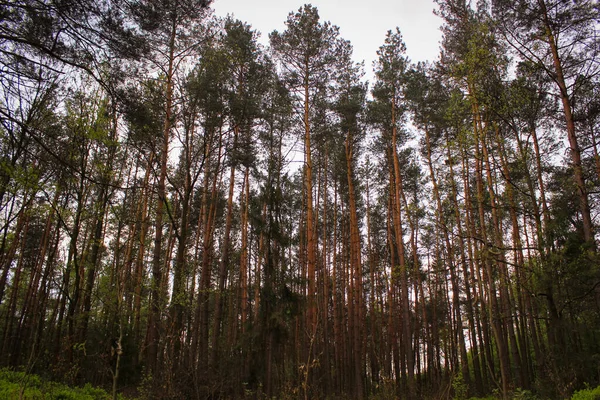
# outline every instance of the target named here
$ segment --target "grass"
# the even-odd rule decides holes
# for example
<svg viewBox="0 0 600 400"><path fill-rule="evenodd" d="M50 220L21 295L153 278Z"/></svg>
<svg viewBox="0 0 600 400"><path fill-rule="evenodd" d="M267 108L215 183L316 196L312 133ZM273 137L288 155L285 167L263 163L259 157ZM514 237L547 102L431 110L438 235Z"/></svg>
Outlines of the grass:
<svg viewBox="0 0 600 400"><path fill-rule="evenodd" d="M47 400L112 400L112 396L103 389L92 387L89 383L82 387L70 387L60 383L43 380L38 375L25 374L24 372L14 371L7 369L0 369L0 399ZM120 395L119 399L124 400Z"/></svg>

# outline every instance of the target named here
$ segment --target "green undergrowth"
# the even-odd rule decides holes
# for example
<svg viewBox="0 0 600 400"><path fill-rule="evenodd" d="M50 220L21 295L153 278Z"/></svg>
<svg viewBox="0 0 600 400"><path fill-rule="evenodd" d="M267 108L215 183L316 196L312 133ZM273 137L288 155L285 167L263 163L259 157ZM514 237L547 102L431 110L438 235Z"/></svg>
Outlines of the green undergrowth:
<svg viewBox="0 0 600 400"><path fill-rule="evenodd" d="M570 400L600 400L600 386L593 388L587 388L579 391L575 391ZM512 400L534 400L541 399L527 390L522 390L518 389L508 397ZM497 400L501 398L498 396L490 396L486 397L478 398L474 397L467 399L469 400Z"/></svg>
<svg viewBox="0 0 600 400"><path fill-rule="evenodd" d="M41 400L112 400L112 396L103 389L97 388L87 384L82 387L70 387L61 383L46 380L36 375L25 373L4 368L0 370L0 400L6 399ZM593 388L589 387L585 389L576 391L569 400L600 400L600 386ZM517 389L509 395L510 400L536 400L541 399L527 390ZM473 397L467 400L497 400L501 398L496 392L495 395L477 398ZM395 398L390 392L382 397L370 397L373 398ZM118 400L126 400L128 399L118 394Z"/></svg>
<svg viewBox="0 0 600 400"><path fill-rule="evenodd" d="M600 386L595 387L597 388L589 388L578 391L575 392L572 397L571 400L600 400Z"/></svg>
<svg viewBox="0 0 600 400"><path fill-rule="evenodd" d="M49 400L111 400L112 396L103 389L92 387L89 383L82 387L72 387L59 383L45 380L36 375L28 374L7 369L0 369L0 399ZM118 400L125 400L122 396L118 395Z"/></svg>

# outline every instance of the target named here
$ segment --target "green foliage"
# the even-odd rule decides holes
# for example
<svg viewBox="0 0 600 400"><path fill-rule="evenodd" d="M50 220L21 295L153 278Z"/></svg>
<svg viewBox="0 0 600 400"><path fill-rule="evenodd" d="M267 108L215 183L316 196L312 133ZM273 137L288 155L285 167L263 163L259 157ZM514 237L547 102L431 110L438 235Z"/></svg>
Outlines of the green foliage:
<svg viewBox="0 0 600 400"><path fill-rule="evenodd" d="M512 392L508 394L508 399L513 400L536 400L540 398L528 390L525 390L518 388ZM502 397L499 392L500 391L495 390L493 395L491 395L484 397L472 397L467 400L493 400L502 399Z"/></svg>
<svg viewBox="0 0 600 400"><path fill-rule="evenodd" d="M571 398L571 400L596 400L600 399L600 385L595 388L589 388L581 390L575 392ZM528 390L524 390L520 388L518 388L508 396L512 400L535 400L540 398ZM470 400L494 400L500 398L499 396L495 395L484 397L474 397L468 399Z"/></svg>
<svg viewBox="0 0 600 400"><path fill-rule="evenodd" d="M37 376L7 369L0 369L0 399L7 399L20 398L28 400L96 400L108 400L112 398L105 390L93 387L89 384L79 388L79 387L72 388L56 382L46 381ZM118 399L125 400L119 394Z"/></svg>
<svg viewBox="0 0 600 400"><path fill-rule="evenodd" d="M581 390L575 392L571 398L571 400L596 400L600 399L600 386L595 387L597 388L588 388Z"/></svg>
<svg viewBox="0 0 600 400"><path fill-rule="evenodd" d="M521 389L522 388L518 388L511 394L511 399L518 400L534 400L539 398L531 392L532 391Z"/></svg>
<svg viewBox="0 0 600 400"><path fill-rule="evenodd" d="M384 379L374 388L374 392L369 396L369 400L389 400L397 398L396 391L396 386L394 381L390 379Z"/></svg>
<svg viewBox="0 0 600 400"><path fill-rule="evenodd" d="M463 377L462 372L460 372L454 376L452 380L452 386L454 393L454 400L462 400L467 398L468 390L468 386L465 382Z"/></svg>

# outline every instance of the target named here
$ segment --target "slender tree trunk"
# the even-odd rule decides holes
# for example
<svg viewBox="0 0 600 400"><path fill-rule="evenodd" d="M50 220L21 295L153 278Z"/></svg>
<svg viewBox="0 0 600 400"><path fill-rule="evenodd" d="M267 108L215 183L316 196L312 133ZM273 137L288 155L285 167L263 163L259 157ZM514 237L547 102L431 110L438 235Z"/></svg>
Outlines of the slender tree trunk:
<svg viewBox="0 0 600 400"><path fill-rule="evenodd" d="M160 156L160 169L157 186L157 203L155 213L155 228L154 249L152 261L152 279L150 299L150 308L146 341L146 362L149 374L154 375L159 371L157 366L159 344L161 340L160 333L162 314L161 306L163 302L161 295L161 290L163 283L163 273L162 269L163 263L161 256L163 252L163 217L165 205L167 201L167 195L165 187L169 154L169 146L171 131L174 93L173 92L174 83L175 41L177 30L175 17L173 17L168 47L168 63L165 86L165 115L163 129L163 137Z"/></svg>
<svg viewBox="0 0 600 400"><path fill-rule="evenodd" d="M575 122L572 111L572 106L564 76L563 67L556 40L549 17L545 0L538 0L544 22L546 40L550 48L553 60L554 68L554 79L559 88L560 94L566 125L575 182L580 205L580 211L582 215L584 235L584 239L590 244L595 251L596 247L593 226L583 171L583 166L581 158L581 150L578 141L576 131Z"/></svg>
<svg viewBox="0 0 600 400"><path fill-rule="evenodd" d="M8 278L12 264L22 237L23 228L25 225L26 219L25 206L18 213L16 226L14 232L8 251L4 254L2 254L2 274L0 278L0 303L3 302Z"/></svg>
<svg viewBox="0 0 600 400"><path fill-rule="evenodd" d="M404 359L407 369L407 380L408 396L412 397L416 395L416 389L414 383L414 361L411 336L410 311L410 306L408 288L408 275L403 238L401 200L403 191L402 186L402 179L397 151L396 105L392 102L392 156L394 176L394 195L395 199L394 220L397 250L399 262L402 306L402 339L404 346Z"/></svg>
<svg viewBox="0 0 600 400"><path fill-rule="evenodd" d="M362 332L362 328L364 324L362 317L362 274L361 247L355 196L353 177L353 155L352 134L348 132L345 145L348 189L349 193L350 234L351 267L354 275L354 282L352 283L354 304L354 322L353 326L354 330L353 335L354 359L354 379L355 383L354 392L355 398L360 399L364 398L363 375Z"/></svg>
<svg viewBox="0 0 600 400"><path fill-rule="evenodd" d="M477 200L479 215L480 227L479 236L485 246L485 250L483 263L485 267L484 276L488 291L488 295L490 299L490 309L491 327L498 351L501 375L502 394L505 398L508 394L510 383L510 375L506 337L503 327L502 314L502 310L498 304L496 284L492 267L492 259L493 253L490 253L490 247L491 243L488 239L487 228L487 223L485 218L485 214L483 172L483 162L486 158L484 152L485 143L482 136L481 127L479 120L479 111L475 99L472 104L473 126L475 138L476 178L477 194ZM501 243L497 248L502 248ZM490 186L489 190L493 190Z"/></svg>
<svg viewBox="0 0 600 400"><path fill-rule="evenodd" d="M230 246L230 236L233 212L233 198L235 182L235 164L232 164L230 171L230 176L227 206L227 210L225 228L223 239L223 243L221 251L221 259L219 264L218 281L218 289L215 295L215 312L213 326L213 335L211 351L210 364L214 368L216 365L217 357L219 353L219 340L221 325L223 303L222 294L224 291L229 266ZM234 139L233 144L234 148L237 146L238 128L236 125L234 128Z"/></svg>
<svg viewBox="0 0 600 400"><path fill-rule="evenodd" d="M53 227L55 216L55 212L58 202L60 190L56 189L46 221L42 238L40 251L36 261L35 265L32 269L27 292L23 303L18 330L18 336L24 343L28 343L31 347L30 354L30 359L34 359L38 339L37 335L38 331L36 327L39 321L41 315L45 315L46 309L41 307L42 289L47 281L43 280L44 270L44 261L46 261L48 252L53 234Z"/></svg>
<svg viewBox="0 0 600 400"><path fill-rule="evenodd" d="M206 377L207 369L209 358L208 348L209 338L209 295L211 284L213 248L215 223L217 204L216 205L217 193L217 183L221 174L220 170L223 144L222 131L219 135L219 140L217 161L213 171L212 187L210 193L210 200L206 200L204 215L205 220L203 234L202 256L201 273L198 298L198 309L199 330L197 334L199 336L198 363L198 371ZM207 168L205 175L205 181L210 177L209 172Z"/></svg>
<svg viewBox="0 0 600 400"><path fill-rule="evenodd" d="M139 215L139 245L135 262L135 270L133 282L134 286L134 296L133 313L134 323L133 327L134 337L134 342L139 349L142 340L141 333L141 316L142 294L144 263L144 257L146 249L146 238L148 222L147 214L148 216L149 186L149 179L152 168L152 163L154 158L152 153L148 161L144 178L136 215ZM132 232L131 246L133 246L134 237L137 232Z"/></svg>
<svg viewBox="0 0 600 400"><path fill-rule="evenodd" d="M304 127L304 151L305 155L304 176L304 180L306 195L306 243L308 283L308 300L307 327L311 335L316 334L317 321L316 316L315 288L316 254L316 235L313 206L313 188L311 146L310 113L309 80L308 72L309 68L307 58L306 65L306 75L304 78L304 113L303 117Z"/></svg>
<svg viewBox="0 0 600 400"><path fill-rule="evenodd" d="M452 288L452 308L455 320L458 337L458 344L460 353L461 371L466 385L470 385L470 378L469 365L463 329L462 314L460 306L460 291L454 256L454 250L449 238L448 229L450 229L444 217L444 213L438 187L437 180L433 166L431 151L431 142L428 129L425 127L425 134L427 153L427 163L430 171L430 175L433 188L433 192L437 207L437 213L438 225L442 235L448 257L447 265L449 266Z"/></svg>
<svg viewBox="0 0 600 400"><path fill-rule="evenodd" d="M92 299L92 293L96 276L96 271L100 256L100 254L104 240L104 222L110 194L105 184L102 184L98 196L98 201L96 202L97 212L92 242L92 246L90 255L86 262L88 266L83 303L83 310L82 319L80 327L79 342L86 342Z"/></svg>
<svg viewBox="0 0 600 400"><path fill-rule="evenodd" d="M30 221L26 209L23 214L25 217L23 231L23 236L21 240L14 238L19 244L21 248L17 259L10 293L10 297L7 306L7 311L5 315L2 352L5 356L9 366L13 367L17 367L17 359L19 352L20 344L13 332L13 327L14 323L17 318L16 312L21 282L21 277L23 273L23 261L26 243L25 239L28 233Z"/></svg>
<svg viewBox="0 0 600 400"><path fill-rule="evenodd" d="M77 196L77 204L67 259L67 266L64 277L63 286L63 302L61 305L61 309L58 320L62 320L66 305L66 300L68 297L69 301L67 312L67 342L66 357L69 362L73 362L73 350L75 343L75 323L76 313L78 309L81 282L82 278L80 268L80 257L78 249L78 244L85 198L84 192L83 175L82 175ZM70 275L74 272L75 281L73 285L73 292L70 291ZM57 343L60 340L57 336Z"/></svg>
<svg viewBox="0 0 600 400"><path fill-rule="evenodd" d="M459 249L460 251L460 262L463 268L463 272L465 288L465 292L467 300L465 305L467 312L467 318L469 323L470 341L476 392L483 395L483 384L477 336L474 314L473 299L473 295L471 285L471 281L474 277L472 272L470 274L469 267L472 271L472 257L470 255L467 263L466 251L464 241L465 235L462 226L462 218L458 201L458 192L455 179L453 165L453 159L450 150L450 144L448 138L446 138L447 158L449 161L449 166L451 191L450 196L453 202L455 216L457 223Z"/></svg>
<svg viewBox="0 0 600 400"><path fill-rule="evenodd" d="M518 318L524 314L522 296L522 288L521 271L524 266L524 258L522 250L522 244L517 214L517 207L514 195L510 171L506 160L505 147L500 135L498 127L496 127L496 139L503 177L506 181L506 192L508 199L509 211L512 227L512 237L513 257L515 265L515 269L517 298L520 310L514 324L512 323L514 307L511 306L507 311L511 314L507 316L509 327L509 334L511 338L511 348L513 356L513 362L519 370L520 388L529 388L529 379L527 365L527 357L524 353L527 349L527 345L522 339L518 345L514 325L519 326L522 319ZM506 287L510 278L508 268L505 268L506 274ZM512 291L507 287L507 293L509 297L509 303L513 304L514 302L510 300Z"/></svg>
<svg viewBox="0 0 600 400"><path fill-rule="evenodd" d="M241 242L240 269L240 293L241 315L241 332L244 333L246 329L246 325L248 317L248 308L249 304L248 299L248 256L249 252L248 237L248 224L249 202L249 167L246 167L244 178L242 202L242 219L241 223L242 227Z"/></svg>

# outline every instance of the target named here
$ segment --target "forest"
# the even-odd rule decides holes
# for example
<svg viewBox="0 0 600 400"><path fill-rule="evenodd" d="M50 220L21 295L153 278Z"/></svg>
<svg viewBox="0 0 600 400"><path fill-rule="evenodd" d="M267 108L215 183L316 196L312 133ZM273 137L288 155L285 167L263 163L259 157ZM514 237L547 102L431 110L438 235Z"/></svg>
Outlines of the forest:
<svg viewBox="0 0 600 400"><path fill-rule="evenodd" d="M430 62L411 63L399 28L391 27L378 50L371 83L364 78L366 66L353 60L351 43L309 3L288 14L284 30L268 33L269 45L261 45L250 23L213 15L210 0L0 0L0 367L78 386L91 383L117 395L154 399L437 399L474 397L564 399L577 390L600 385L600 10L598 0L436 0L436 12L443 22L439 58Z"/></svg>

